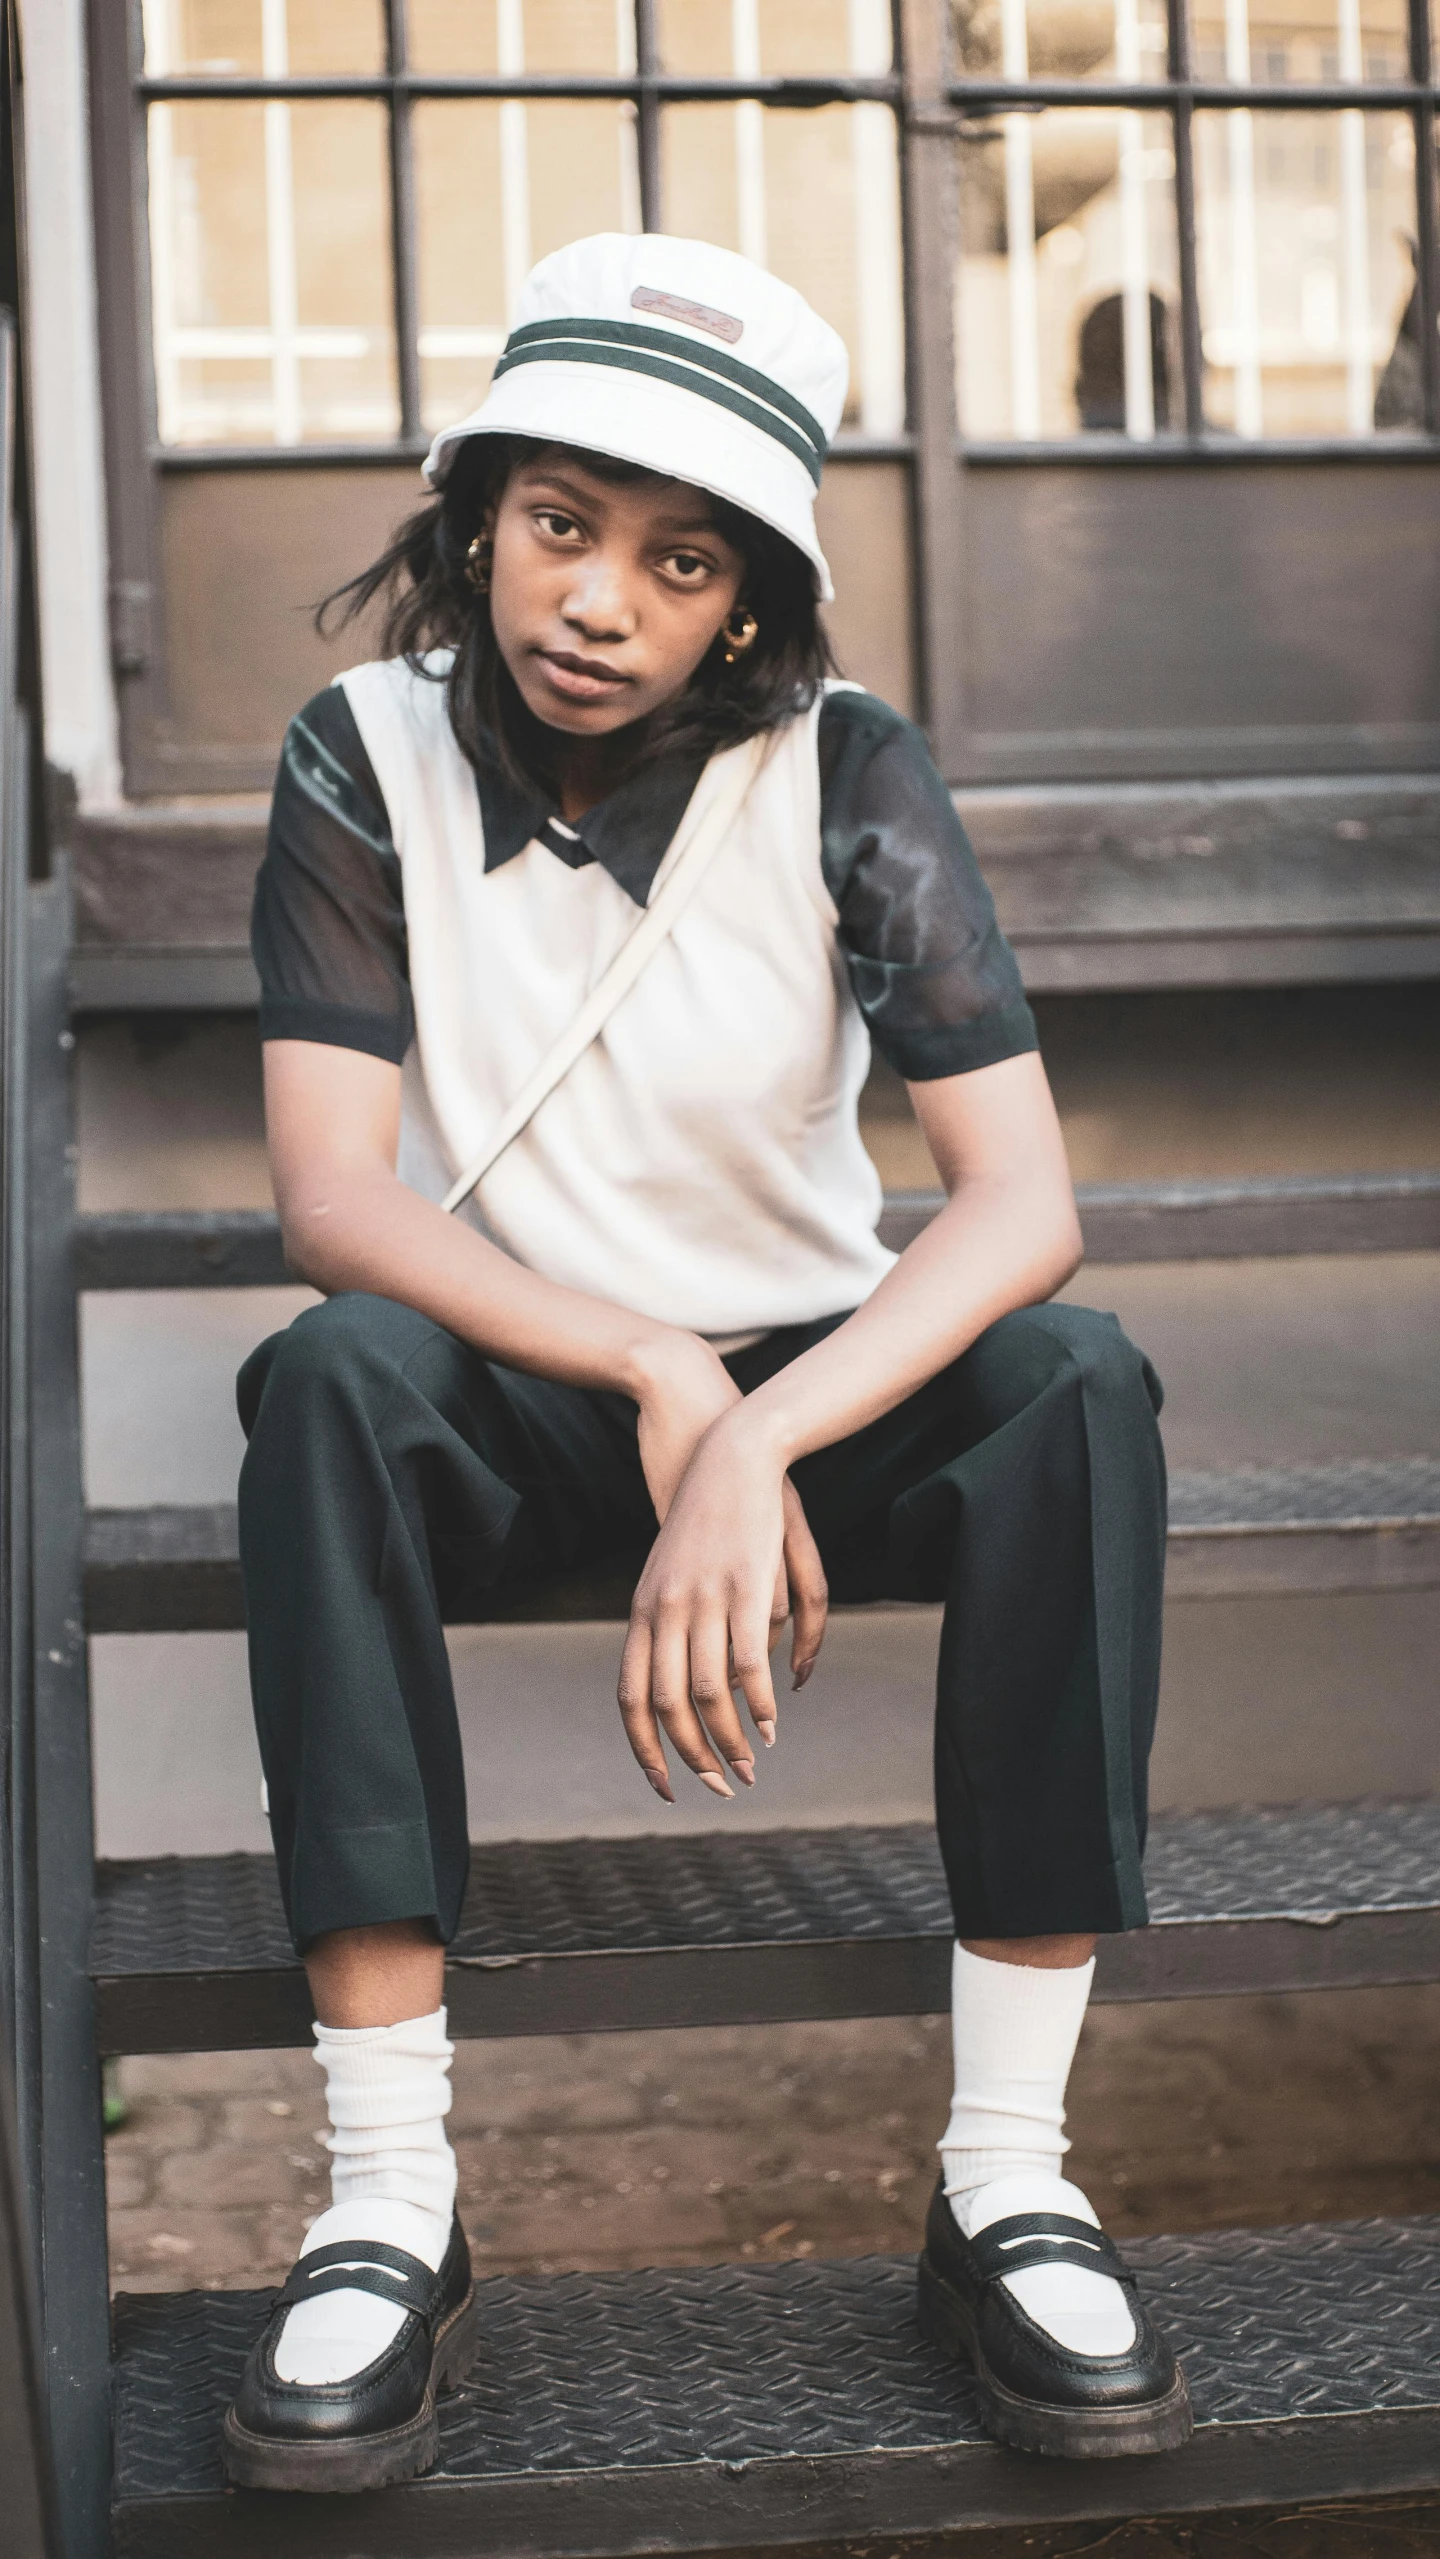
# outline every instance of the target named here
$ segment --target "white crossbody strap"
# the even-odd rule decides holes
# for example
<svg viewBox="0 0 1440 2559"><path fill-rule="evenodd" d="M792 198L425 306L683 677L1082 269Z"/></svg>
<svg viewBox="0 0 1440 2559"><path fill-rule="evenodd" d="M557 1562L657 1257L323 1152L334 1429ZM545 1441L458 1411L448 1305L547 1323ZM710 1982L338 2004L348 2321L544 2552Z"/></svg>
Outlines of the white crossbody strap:
<svg viewBox="0 0 1440 2559"><path fill-rule="evenodd" d="M503 1116L485 1148L450 1189L442 1204L447 1213L460 1207L499 1158L528 1125L535 1112L594 1041L663 941L668 937L737 819L771 747L773 732L762 732L737 750L714 799L597 985Z"/></svg>

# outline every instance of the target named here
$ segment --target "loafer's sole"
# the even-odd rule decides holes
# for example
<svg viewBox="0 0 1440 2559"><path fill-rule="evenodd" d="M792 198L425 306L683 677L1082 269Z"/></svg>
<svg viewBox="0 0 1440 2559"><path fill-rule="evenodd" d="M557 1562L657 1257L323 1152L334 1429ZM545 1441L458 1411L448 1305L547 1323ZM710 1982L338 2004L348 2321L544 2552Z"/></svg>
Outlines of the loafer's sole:
<svg viewBox="0 0 1440 2559"><path fill-rule="evenodd" d="M292 2493L348 2494L376 2489L418 2476L432 2467L440 2451L436 2403L438 2394L464 2376L475 2350L477 2315L473 2284L463 2301L437 2329L430 2380L420 2410L402 2426L378 2434L306 2438L261 2436L239 2425L233 2409L227 2413L222 2430L222 2456L227 2477L235 2486Z"/></svg>
<svg viewBox="0 0 1440 2559"><path fill-rule="evenodd" d="M1106 2408L1068 2407L1019 2397L998 2380L986 2363L969 2303L921 2256L918 2273L918 2311L922 2334L947 2358L967 2364L975 2376L986 2430L1009 2448L1052 2457L1090 2459L1152 2454L1181 2448L1193 2433L1193 2419L1184 2375L1178 2371L1173 2387L1161 2398Z"/></svg>

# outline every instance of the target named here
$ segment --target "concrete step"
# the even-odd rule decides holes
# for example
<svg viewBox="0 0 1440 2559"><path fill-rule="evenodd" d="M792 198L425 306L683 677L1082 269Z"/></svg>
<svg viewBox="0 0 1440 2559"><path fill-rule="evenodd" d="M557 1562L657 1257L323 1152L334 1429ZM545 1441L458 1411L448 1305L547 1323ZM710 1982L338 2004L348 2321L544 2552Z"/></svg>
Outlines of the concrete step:
<svg viewBox="0 0 1440 2559"><path fill-rule="evenodd" d="M1411 1458L1382 1461L1355 1459L1336 1465L1249 1466L1173 1476L1167 1588L1172 1598L1415 1589L1440 1584L1440 1460ZM86 1516L85 1577L87 1628L92 1634L218 1631L243 1625L236 1514L232 1505L96 1508ZM629 1577L596 1571L559 1584L499 1593L488 1623L623 1619L629 1614Z"/></svg>
<svg viewBox="0 0 1440 2559"><path fill-rule="evenodd" d="M933 1825L922 1823L690 1836L510 1841L476 1848L461 1926L446 1959L451 2032L476 2037L939 2012L948 2006L952 1921ZM1406 1802L1248 1809L1157 1817L1146 1852L1152 1926L1101 1940L1095 1996L1131 2000L1418 1981L1440 1978L1440 1803ZM285 1923L271 1856L240 1855L101 1862L91 1959L99 2049L119 2053L308 2044L313 2010Z"/></svg>
<svg viewBox="0 0 1440 2559"><path fill-rule="evenodd" d="M468 2378L440 2404L441 2460L426 2479L329 2511L332 2500L226 2493L219 2464L219 2425L273 2296L234 2292L122 2297L116 2306L116 2559L190 2559L201 2548L266 2559L312 2559L320 2546L359 2559L469 2559L480 2549L579 2559L627 2559L634 2551L705 2552L939 2538L959 2547L993 2526L1209 2513L1278 2503L1300 2507L1440 2487L1440 2218L1136 2240L1124 2251L1185 2366L1197 2426L1180 2452L1133 2461L1053 2462L1003 2451L982 2434L971 2381L920 2338L911 2257L486 2280L477 2287L479 2346Z"/></svg>

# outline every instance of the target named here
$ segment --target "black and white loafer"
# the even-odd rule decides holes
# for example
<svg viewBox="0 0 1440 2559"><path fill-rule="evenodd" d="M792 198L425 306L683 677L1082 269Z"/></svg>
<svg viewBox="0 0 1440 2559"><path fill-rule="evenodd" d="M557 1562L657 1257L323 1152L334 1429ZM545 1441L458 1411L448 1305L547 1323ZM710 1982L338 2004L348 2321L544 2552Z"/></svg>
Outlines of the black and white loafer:
<svg viewBox="0 0 1440 2559"><path fill-rule="evenodd" d="M275 2302L264 2332L248 2359L236 2400L223 2422L223 2457L226 2474L238 2486L295 2492L342 2493L376 2488L423 2473L439 2455L436 2395L465 2372L474 2349L475 2301L468 2246L457 2216L439 2272L408 2251L377 2241L348 2241L318 2248L299 2259ZM312 2385L283 2380L275 2368L275 2353L289 2309L322 2293L346 2289L370 2292L408 2313L393 2340L374 2360L342 2381Z"/></svg>
<svg viewBox="0 0 1440 2559"><path fill-rule="evenodd" d="M941 2184L932 2199L919 2269L919 2316L923 2333L946 2357L969 2364L978 2383L983 2423L1000 2442L1023 2451L1075 2459L1150 2454L1178 2448L1189 2439L1193 2422L1184 2375L1148 2317L1130 2270L1102 2229L1068 2214L1031 2211L1006 2216L966 2239L956 2222ZM1041 2265L1074 2265L1109 2278L1122 2288L1135 2331L1125 2352L1091 2356L1064 2346L1025 2312L1004 2278Z"/></svg>

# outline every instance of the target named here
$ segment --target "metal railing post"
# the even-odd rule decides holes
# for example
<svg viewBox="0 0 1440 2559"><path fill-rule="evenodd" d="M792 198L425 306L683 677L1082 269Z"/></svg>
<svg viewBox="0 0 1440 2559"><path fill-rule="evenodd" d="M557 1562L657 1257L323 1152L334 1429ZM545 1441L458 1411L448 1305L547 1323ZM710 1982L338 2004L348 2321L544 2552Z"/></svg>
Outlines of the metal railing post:
<svg viewBox="0 0 1440 2559"><path fill-rule="evenodd" d="M0 2474L5 2504L4 2546L10 2559L61 2559L47 2432L33 2264L22 2183L9 2058L0 2054Z"/></svg>

